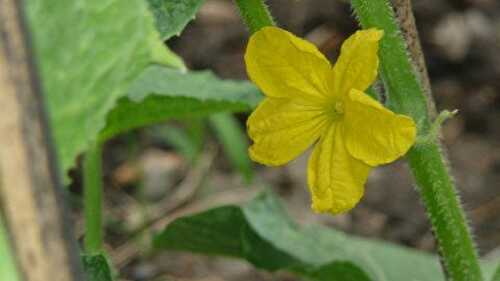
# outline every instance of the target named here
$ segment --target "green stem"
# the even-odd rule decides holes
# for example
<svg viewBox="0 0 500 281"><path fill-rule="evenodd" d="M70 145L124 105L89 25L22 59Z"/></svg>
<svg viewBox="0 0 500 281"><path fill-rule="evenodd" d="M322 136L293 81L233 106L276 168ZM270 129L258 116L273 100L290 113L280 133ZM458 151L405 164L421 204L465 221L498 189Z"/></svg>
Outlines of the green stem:
<svg viewBox="0 0 500 281"><path fill-rule="evenodd" d="M235 0L238 7L241 15L245 23L249 29L251 34L266 26L271 26L275 25L274 21L266 5L263 0Z"/></svg>
<svg viewBox="0 0 500 281"><path fill-rule="evenodd" d="M434 143L415 146L408 154L407 157L416 182L432 224L435 236L436 236L441 257L445 272L450 280L459 281L476 281L483 280L476 251L466 222L465 215L461 207L459 198L450 175L444 158L441 153L439 145Z"/></svg>
<svg viewBox="0 0 500 281"><path fill-rule="evenodd" d="M102 143L94 143L84 155L83 170L84 198L84 211L86 232L85 233L84 245L85 251L89 254L95 254L100 252L102 248L102 196Z"/></svg>
<svg viewBox="0 0 500 281"><path fill-rule="evenodd" d="M410 150L407 156L420 193L431 221L445 273L449 280L460 281L478 281L483 280L478 261L478 257L462 207L446 163L446 159L441 152L439 142L435 140L428 143L418 144ZM384 30L385 34L381 42L379 55L381 59L381 76L385 84L388 98L388 106L395 111L411 116L416 122L421 136L427 135L432 128L427 107L427 100L423 93L419 80L414 71L413 66L407 54L406 43L402 37L392 9L387 0L352 0L352 4L361 24L365 28L375 27Z"/></svg>

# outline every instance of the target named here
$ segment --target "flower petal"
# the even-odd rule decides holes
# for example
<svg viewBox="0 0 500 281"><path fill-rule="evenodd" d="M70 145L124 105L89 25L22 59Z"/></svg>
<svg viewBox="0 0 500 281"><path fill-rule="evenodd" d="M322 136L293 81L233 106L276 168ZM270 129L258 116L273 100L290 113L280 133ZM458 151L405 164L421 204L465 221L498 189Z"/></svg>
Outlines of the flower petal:
<svg viewBox="0 0 500 281"><path fill-rule="evenodd" d="M345 116L344 118L346 133L346 145L349 152L352 156L363 161L368 164L374 166L391 162L405 154L414 143L416 134L416 126L413 120L408 116L396 114L384 107L378 102L364 93L357 90L352 89L346 102Z"/></svg>
<svg viewBox="0 0 500 281"><path fill-rule="evenodd" d="M330 63L317 49L314 45L286 31L276 27L264 27L252 35L249 41L245 55L245 59L248 75L268 97L296 98L311 99L322 99L327 94L327 77L331 69Z"/></svg>
<svg viewBox="0 0 500 281"><path fill-rule="evenodd" d="M313 104L298 104L289 99L275 98L265 98L264 100L251 115L247 121L248 133L254 143L249 150L250 157L257 162L268 165L281 165L286 163L295 158L317 140L328 123L326 116L320 108Z"/></svg>
<svg viewBox="0 0 500 281"><path fill-rule="evenodd" d="M330 79L330 87L334 95L339 95L343 96L347 95L352 88L362 91L366 90L373 82L377 76L379 62L378 57L379 42L383 35L383 31L372 28L373 29L362 30L358 31L347 39L342 45L340 55L332 71L332 79Z"/></svg>
<svg viewBox="0 0 500 281"><path fill-rule="evenodd" d="M354 207L359 201L364 193L364 186L371 168L369 165L352 157L348 152L344 143L343 123L334 123L330 127L325 135L322 136L320 141L316 146L309 160L308 167L308 183L312 196L312 208L317 212L329 212L335 214L346 212Z"/></svg>

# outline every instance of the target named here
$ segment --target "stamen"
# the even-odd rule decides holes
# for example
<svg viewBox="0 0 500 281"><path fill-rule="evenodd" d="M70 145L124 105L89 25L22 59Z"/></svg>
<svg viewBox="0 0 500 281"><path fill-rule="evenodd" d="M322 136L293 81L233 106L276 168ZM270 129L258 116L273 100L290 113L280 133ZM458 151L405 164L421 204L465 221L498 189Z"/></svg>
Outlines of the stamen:
<svg viewBox="0 0 500 281"><path fill-rule="evenodd" d="M335 113L339 114L340 115L344 113L344 106L343 102L337 101L334 105L334 109Z"/></svg>

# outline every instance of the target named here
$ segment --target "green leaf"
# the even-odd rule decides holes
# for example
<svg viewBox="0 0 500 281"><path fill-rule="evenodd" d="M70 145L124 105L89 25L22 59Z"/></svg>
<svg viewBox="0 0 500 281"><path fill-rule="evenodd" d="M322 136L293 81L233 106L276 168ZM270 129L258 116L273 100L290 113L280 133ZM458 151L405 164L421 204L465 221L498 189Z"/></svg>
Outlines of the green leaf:
<svg viewBox="0 0 500 281"><path fill-rule="evenodd" d="M180 250L184 250L212 255L217 255L237 257L243 257L243 247L241 239L241 231L247 224L243 214L238 206L225 206L206 211L200 214L176 220L160 234L156 236L153 243L155 247L162 248Z"/></svg>
<svg viewBox="0 0 500 281"><path fill-rule="evenodd" d="M233 166L237 168L243 176L246 182L250 182L252 178L253 174L252 164L247 152L248 146L248 141L245 133L240 126L237 119L233 116L226 113L219 113L210 116L210 122L217 135L219 140L222 144L227 157L228 157Z"/></svg>
<svg viewBox="0 0 500 281"><path fill-rule="evenodd" d="M111 0L60 1L56 0L26 0L25 3L30 27L33 35L36 58L39 68L57 149L58 155L64 171L72 166L77 155L87 149L88 144L95 140L99 132L105 125L105 117L120 97L126 93L130 83L152 62L171 64L171 57L167 53L154 25L154 19L144 0L129 0L125 1Z"/></svg>
<svg viewBox="0 0 500 281"><path fill-rule="evenodd" d="M444 280L436 257L429 254L382 242L347 235L329 228L315 225L304 227L297 226L286 214L278 200L271 193L264 193L243 207L233 206L220 207L198 214L178 219L168 226L154 238L154 246L161 249L185 250L205 254L230 256L245 259L257 267L268 270L287 270L314 280L336 280L340 281L355 280L399 281L406 280L411 276L412 280L423 281Z"/></svg>
<svg viewBox="0 0 500 281"><path fill-rule="evenodd" d="M88 281L112 281L113 279L110 268L108 262L106 258L103 254L98 254L94 255L82 255L82 261L85 273Z"/></svg>
<svg viewBox="0 0 500 281"><path fill-rule="evenodd" d="M156 19L156 25L161 35L162 39L166 40L175 35L179 35L182 30L184 29L188 22L194 19L196 13L200 7L204 2L204 0L147 0Z"/></svg>
<svg viewBox="0 0 500 281"><path fill-rule="evenodd" d="M120 133L136 128L158 123L173 118L200 116L222 111L229 111L236 112L247 111L255 107L262 97L260 93L254 85L245 81L228 81L220 80L208 71L186 73L160 66L155 65L149 67L131 86L127 97L120 99L117 105L110 113L107 118L107 126L101 133L101 139L105 140Z"/></svg>
<svg viewBox="0 0 500 281"><path fill-rule="evenodd" d="M339 261L335 261L308 272L304 275L310 276L310 279L315 280L341 281L368 281L373 280L363 271L359 267L355 265L351 262Z"/></svg>
<svg viewBox="0 0 500 281"><path fill-rule="evenodd" d="M19 281L19 276L15 265L15 261L11 251L7 233L1 217L0 215L0 280Z"/></svg>
<svg viewBox="0 0 500 281"><path fill-rule="evenodd" d="M187 71L187 68L182 58L175 53L167 46L165 46L166 53L166 57L168 61L169 62L164 64L180 70L183 71Z"/></svg>

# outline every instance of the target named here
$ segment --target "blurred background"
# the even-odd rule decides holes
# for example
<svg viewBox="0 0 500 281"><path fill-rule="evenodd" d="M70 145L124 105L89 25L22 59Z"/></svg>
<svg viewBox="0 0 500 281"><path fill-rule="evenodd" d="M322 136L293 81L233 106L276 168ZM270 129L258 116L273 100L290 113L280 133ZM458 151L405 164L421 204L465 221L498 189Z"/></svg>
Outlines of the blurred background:
<svg viewBox="0 0 500 281"><path fill-rule="evenodd" d="M247 201L264 188L271 188L284 199L291 215L302 224L321 223L355 235L390 241L398 244L431 252L436 250L430 226L406 165L403 161L375 169L368 180L365 197L352 212L341 216L316 215L310 209L310 199L306 183L307 153L284 167L266 168L255 164L253 180L249 183L250 171L240 173L228 158L228 148L223 146L218 130L203 120L191 119L171 122L164 125L132 132L115 139L106 146L104 166L105 186L106 246L115 265L124 280L229 280L298 280L284 273L272 274L257 271L242 261L180 253L151 253L146 246L150 236L147 227L158 230L177 217L223 204ZM414 11L438 110L458 109L460 113L443 127L444 148L448 153L452 170L455 177L482 256L498 254L500 245L500 3L496 0L420 0L414 1ZM190 69L197 70L211 69L222 78L247 79L243 58L248 34L231 0L207 0L196 17L180 36L169 40L168 45L183 58ZM267 2L279 25L315 43L332 61L336 60L341 43L358 28L347 0L273 0ZM81 191L81 174L77 169L72 174L75 199ZM75 201L75 218L78 222L79 235L83 235L83 223L79 214L82 210ZM244 130L246 114L239 114L237 125Z"/></svg>

